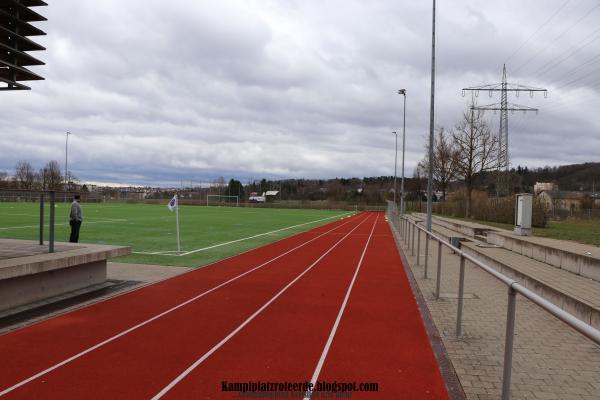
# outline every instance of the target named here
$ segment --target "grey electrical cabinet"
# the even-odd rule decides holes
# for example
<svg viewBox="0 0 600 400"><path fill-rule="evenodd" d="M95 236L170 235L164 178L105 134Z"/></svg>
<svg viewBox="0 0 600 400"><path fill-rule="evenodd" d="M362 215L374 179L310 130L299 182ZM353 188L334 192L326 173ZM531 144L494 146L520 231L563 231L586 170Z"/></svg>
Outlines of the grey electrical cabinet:
<svg viewBox="0 0 600 400"><path fill-rule="evenodd" d="M533 206L533 194L522 193L517 195L516 199L515 214L515 225L514 232L519 235L523 236L527 236L531 235L532 220Z"/></svg>

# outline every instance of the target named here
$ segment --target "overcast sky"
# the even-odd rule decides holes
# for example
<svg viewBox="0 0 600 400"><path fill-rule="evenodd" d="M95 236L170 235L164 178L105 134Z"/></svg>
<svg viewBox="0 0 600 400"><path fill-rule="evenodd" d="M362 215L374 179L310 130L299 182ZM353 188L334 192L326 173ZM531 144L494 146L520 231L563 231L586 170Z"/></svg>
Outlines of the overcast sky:
<svg viewBox="0 0 600 400"><path fill-rule="evenodd" d="M242 179L269 177L357 177L394 174L394 138L391 132L402 128L402 98L396 90L407 88L407 176L422 157L429 126L431 47L431 2L407 0L320 0L213 0L105 0L101 1L49 0L49 6L35 9L49 20L38 25L48 36L36 39L48 49L34 54L47 64L31 68L47 80L31 82L32 91L1 92L0 169L12 173L17 160L29 160L37 169L52 158L64 166L65 132L69 130L69 167L83 181L169 185L183 180L210 181L219 176ZM460 88L501 81L502 64L506 61L509 81L549 89L548 97L526 93L508 101L540 108L540 113L510 115L509 128L511 163L532 167L600 160L600 4L595 0L502 0L456 0L438 2L436 127L454 128L468 99ZM498 103L500 97L481 93L479 104ZM499 116L489 112L489 122L497 132Z"/></svg>

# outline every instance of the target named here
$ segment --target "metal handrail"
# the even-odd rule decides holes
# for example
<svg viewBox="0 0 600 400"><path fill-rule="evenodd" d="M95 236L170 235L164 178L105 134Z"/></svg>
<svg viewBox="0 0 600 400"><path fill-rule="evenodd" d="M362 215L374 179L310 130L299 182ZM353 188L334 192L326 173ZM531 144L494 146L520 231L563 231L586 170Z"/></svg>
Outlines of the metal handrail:
<svg viewBox="0 0 600 400"><path fill-rule="evenodd" d="M439 299L441 272L441 245L446 246L460 257L460 269L456 335L460 336L462 332L462 315L464 287L465 260L469 261L508 286L508 301L505 346L503 374L502 400L510 400L510 387L512 368L512 360L516 305L516 293L520 294L541 308L565 323L600 346L600 331L586 323L530 290L515 280L503 274L476 258L464 252L460 249L410 220L405 216L400 216L395 212L388 210L393 224L396 219L400 222L398 232L410 248L411 242L410 236L412 232L412 250L414 256L414 235L416 230L418 238L417 256L420 252L420 231L425 233L427 251L430 237L438 242L437 272L436 283L436 300ZM426 264L424 274L427 279L427 265ZM427 263L428 251L424 262Z"/></svg>

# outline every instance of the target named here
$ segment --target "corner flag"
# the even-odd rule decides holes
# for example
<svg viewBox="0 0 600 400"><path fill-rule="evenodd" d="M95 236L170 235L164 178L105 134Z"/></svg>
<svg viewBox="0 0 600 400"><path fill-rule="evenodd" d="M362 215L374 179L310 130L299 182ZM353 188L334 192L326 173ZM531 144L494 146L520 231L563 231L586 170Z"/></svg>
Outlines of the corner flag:
<svg viewBox="0 0 600 400"><path fill-rule="evenodd" d="M170 211L173 211L178 205L177 195L173 195L175 196L169 201L168 206L168 207Z"/></svg>
<svg viewBox="0 0 600 400"><path fill-rule="evenodd" d="M169 211L173 211L174 208L176 212L176 224L177 244L177 255L180 255L181 250L180 243L179 222L179 213L178 200L178 196L176 193L173 198L169 201L168 205Z"/></svg>

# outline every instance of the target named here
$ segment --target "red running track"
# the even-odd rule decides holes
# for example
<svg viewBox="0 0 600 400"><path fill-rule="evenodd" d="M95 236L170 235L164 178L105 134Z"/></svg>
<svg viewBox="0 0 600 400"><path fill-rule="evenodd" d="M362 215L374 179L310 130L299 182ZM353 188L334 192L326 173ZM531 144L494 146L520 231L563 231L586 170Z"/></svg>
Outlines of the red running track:
<svg viewBox="0 0 600 400"><path fill-rule="evenodd" d="M222 382L309 382L313 381L376 383L378 391L353 392L352 398L419 399L447 399L447 393L389 227L381 213L363 213L274 243L206 267L25 328L0 337L0 398L90 399L185 398L240 398L239 392L222 392ZM313 393L312 398L322 398L319 393Z"/></svg>

